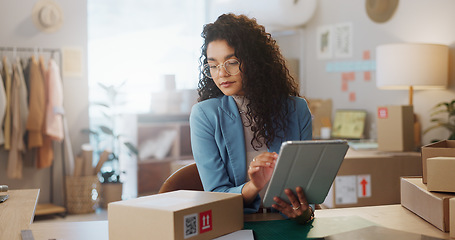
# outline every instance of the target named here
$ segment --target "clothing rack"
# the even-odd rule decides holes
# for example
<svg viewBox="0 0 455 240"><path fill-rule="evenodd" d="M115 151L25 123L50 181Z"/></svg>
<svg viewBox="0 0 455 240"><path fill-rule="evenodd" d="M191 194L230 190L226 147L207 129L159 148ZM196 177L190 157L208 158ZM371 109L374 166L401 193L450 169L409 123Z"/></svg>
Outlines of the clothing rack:
<svg viewBox="0 0 455 240"><path fill-rule="evenodd" d="M24 51L28 52L33 51L53 52L61 52L61 50L57 48L41 48L35 47L37 48L17 47L0 47L0 50L3 51Z"/></svg>
<svg viewBox="0 0 455 240"><path fill-rule="evenodd" d="M55 55L55 53L58 53L59 55L59 67L61 71L59 72L62 74L62 63L61 59L62 57L62 53L61 49L57 48L41 48L35 47L37 48L21 47L0 47L0 53L5 52L13 52L13 56L15 52L32 52L37 55L44 52L49 53L51 53L51 57L52 59ZM62 75L61 77L63 79Z"/></svg>
<svg viewBox="0 0 455 240"><path fill-rule="evenodd" d="M62 71L62 53L61 49L57 48L42 48L34 47L36 48L26 47L0 47L0 55L4 52L13 52L13 57L15 58L17 52L33 52L37 56L43 53L50 53L52 58L55 60L55 53L58 53L59 56L58 63L60 70L61 79L63 80ZM65 175L65 141L70 136L66 136L62 141L61 148L62 158L61 162L62 166L62 178L63 196L63 200L65 206L66 204L66 191L65 180L66 182ZM54 164L52 164L50 168L50 202L53 203L54 201L54 180L53 182L54 176ZM66 209L50 204L46 204L46 208L52 208L56 210L49 210L43 209L44 215L48 213L52 214L55 213L61 213L65 215ZM40 215L38 211L39 205L38 206L35 215ZM63 114L63 120L65 117ZM54 159L55 162L55 156Z"/></svg>

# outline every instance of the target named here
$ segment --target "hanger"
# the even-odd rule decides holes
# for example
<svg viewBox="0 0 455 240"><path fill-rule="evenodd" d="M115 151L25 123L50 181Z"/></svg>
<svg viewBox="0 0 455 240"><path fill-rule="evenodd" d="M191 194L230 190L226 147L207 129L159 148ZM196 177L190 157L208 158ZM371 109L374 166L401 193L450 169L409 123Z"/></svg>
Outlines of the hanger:
<svg viewBox="0 0 455 240"><path fill-rule="evenodd" d="M39 48L35 46L33 52L34 50L34 57L37 58L38 58L39 50Z"/></svg>

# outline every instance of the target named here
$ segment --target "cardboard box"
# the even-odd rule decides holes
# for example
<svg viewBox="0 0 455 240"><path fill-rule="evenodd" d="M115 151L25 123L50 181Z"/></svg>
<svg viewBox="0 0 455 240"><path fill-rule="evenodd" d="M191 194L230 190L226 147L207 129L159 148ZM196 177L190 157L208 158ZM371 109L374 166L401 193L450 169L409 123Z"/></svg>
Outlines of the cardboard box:
<svg viewBox="0 0 455 240"><path fill-rule="evenodd" d="M439 141L439 142L426 145L421 148L421 154L423 169L423 183L427 183L427 161L426 163L427 158L436 157L455 157L455 140L442 140L444 141Z"/></svg>
<svg viewBox="0 0 455 240"><path fill-rule="evenodd" d="M427 187L428 191L432 191L449 192L455 193L455 157L434 157L427 159Z"/></svg>
<svg viewBox="0 0 455 240"><path fill-rule="evenodd" d="M377 110L377 132L378 150L383 151L413 151L415 147L414 144L414 115L412 106L380 106Z"/></svg>
<svg viewBox="0 0 455 240"><path fill-rule="evenodd" d="M113 240L136 239L134 240L147 239L210 239L236 231L243 228L243 200L240 194L181 190L123 201L111 203L108 206L109 239Z"/></svg>
<svg viewBox="0 0 455 240"><path fill-rule="evenodd" d="M437 193L428 191L426 185L422 183L422 178L401 178L401 205L413 212L433 225L442 231L447 232L449 231L449 200L455 196L455 194L449 193Z"/></svg>
<svg viewBox="0 0 455 240"><path fill-rule="evenodd" d="M405 176L422 176L422 168L420 154L415 152L395 153L375 151L357 151L349 149L347 154L339 170L336 178L329 193L323 204L327 208L336 208L370 206L393 204L400 204L400 177Z"/></svg>
<svg viewBox="0 0 455 240"><path fill-rule="evenodd" d="M453 199L450 199L449 204L450 218L449 216L450 222L450 236L451 238L455 238L455 198L451 198Z"/></svg>
<svg viewBox="0 0 455 240"><path fill-rule="evenodd" d="M332 125L331 120L332 119L331 115L332 111L332 100L330 99L308 99L308 104L313 117L312 121L313 133L313 138L316 139L322 139L321 128L325 127L329 127L329 129Z"/></svg>

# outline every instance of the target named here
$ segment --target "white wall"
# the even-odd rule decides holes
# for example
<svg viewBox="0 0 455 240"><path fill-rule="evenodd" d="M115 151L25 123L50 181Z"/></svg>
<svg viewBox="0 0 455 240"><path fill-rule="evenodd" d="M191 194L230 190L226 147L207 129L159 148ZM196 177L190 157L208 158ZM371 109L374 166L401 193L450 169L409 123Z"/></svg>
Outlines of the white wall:
<svg viewBox="0 0 455 240"><path fill-rule="evenodd" d="M0 46L56 48L71 47L80 47L82 50L82 62L83 70L82 77L66 77L63 79L64 91L64 103L73 151L76 155L79 151L81 144L88 141L88 137L80 133L80 130L88 127L88 95L87 70L87 2L83 1L53 0L61 6L64 16L64 20L63 25L60 30L54 33L44 33L39 31L35 26L32 19L32 9L37 0L22 0L18 1L0 0ZM42 203L50 202L50 169L37 170L30 166L24 168L24 178L21 180L12 180L6 178L6 168L7 152L0 147L0 180L0 184L7 184L12 189L41 188L39 202ZM54 199L56 204L63 204L62 196L61 161L61 153L57 151L55 160L54 171ZM26 158L28 159L26 164L31 165L30 158Z"/></svg>
<svg viewBox="0 0 455 240"><path fill-rule="evenodd" d="M376 88L374 71L370 82L363 81L363 72L356 72L356 80L348 85L349 92L354 91L357 97L355 102L349 102L348 92L341 92L341 73L329 73L325 71L325 67L328 62L338 61L358 61L362 60L363 51L369 50L371 54L371 59L375 59L375 49L378 45L390 43L415 42L435 43L448 45L450 49L449 89L445 90L414 91L414 110L420 118L423 130L430 126L430 116L431 108L440 102L455 100L455 78L454 73L455 65L452 60L455 52L455 30L453 26L455 19L453 12L455 8L455 1L449 0L430 1L426 0L400 0L396 12L388 22L379 24L374 22L368 18L365 8L365 1L353 0L319 0L315 15L304 27L305 35L305 55L304 80L305 84L304 95L309 98L332 98L334 109L348 108L355 109L366 109L370 116L371 120L375 121L376 113L376 107L380 105L408 105L408 91L380 90ZM318 26L338 24L344 22L353 22L353 57L344 59L336 58L325 60L318 60L316 46L316 35ZM445 130L436 130L423 136L423 144L429 143L431 139L436 138L442 139L449 136Z"/></svg>
<svg viewBox="0 0 455 240"><path fill-rule="evenodd" d="M220 13L232 11L236 13L244 13L251 17L257 17L260 24L267 24L266 28L278 42L285 58L300 59L300 82L301 92L308 98L331 98L333 102L333 109L366 109L369 114L366 131L368 135L375 131L376 108L380 105L408 105L408 92L404 90L398 91L376 89L375 71L371 71L373 78L369 81L363 81L363 72L356 72L356 80L348 83L348 91L342 92L341 87L341 72L333 73L326 72L326 64L332 62L361 61L363 52L370 51L371 60L375 59L375 50L378 45L390 43L414 42L446 44L450 47L450 60L455 53L455 32L452 25L455 19L453 12L455 8L455 1L451 0L430 1L426 0L400 0L396 11L392 18L384 23L376 23L368 18L365 5L367 1L351 0L317 0L316 10L312 17L303 26L294 28L278 28L264 18L270 10L270 6L279 2L286 3L291 1L279 0L271 0L265 4L255 3L243 4L233 4L237 0L225 1L211 1L209 18L212 22ZM335 58L324 60L318 59L317 52L317 27L327 25L332 25L346 22L352 23L353 29L353 56L348 58ZM455 63L450 61L449 89L445 90L414 91L414 110L420 120L423 130L430 126L430 115L432 107L443 101L452 101L455 97L455 77L453 73ZM449 136L448 130L438 129L423 135L423 144L427 144L433 139L443 139ZM349 98L349 92L355 92L356 100L351 102ZM300 1L302 5L307 4L311 5L313 1ZM289 11L289 15L296 17L294 9ZM284 8L274 9L279 15ZM302 15L307 13L301 9ZM271 16L269 20L275 17Z"/></svg>

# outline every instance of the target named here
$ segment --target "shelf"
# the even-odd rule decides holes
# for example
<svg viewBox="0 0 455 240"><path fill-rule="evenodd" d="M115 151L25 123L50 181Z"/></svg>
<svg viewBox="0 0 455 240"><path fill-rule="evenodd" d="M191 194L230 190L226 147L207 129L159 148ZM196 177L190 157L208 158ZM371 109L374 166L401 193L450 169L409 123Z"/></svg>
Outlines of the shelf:
<svg viewBox="0 0 455 240"><path fill-rule="evenodd" d="M168 154L162 159L155 158L156 154L150 153L146 159L138 159L138 195L150 194L158 192L161 186L164 182L175 170L179 166L181 160L193 160L190 138L189 115L162 115L144 114L138 116L137 126L138 130L137 140L139 148L151 142L162 145L162 150L170 148ZM160 136L166 136L163 131L175 131L175 138L171 139L164 137L161 141ZM149 146L153 148L154 144Z"/></svg>
<svg viewBox="0 0 455 240"><path fill-rule="evenodd" d="M173 157L167 157L163 159L149 158L143 160L139 160L138 163L138 165L152 163L166 162L170 162L184 160L193 160L193 156L191 155L182 155L177 158Z"/></svg>
<svg viewBox="0 0 455 240"><path fill-rule="evenodd" d="M39 204L36 206L35 215L35 216L39 216L55 214L64 214L66 213L66 209L64 207L55 205L53 204Z"/></svg>

